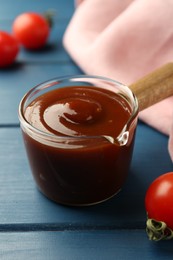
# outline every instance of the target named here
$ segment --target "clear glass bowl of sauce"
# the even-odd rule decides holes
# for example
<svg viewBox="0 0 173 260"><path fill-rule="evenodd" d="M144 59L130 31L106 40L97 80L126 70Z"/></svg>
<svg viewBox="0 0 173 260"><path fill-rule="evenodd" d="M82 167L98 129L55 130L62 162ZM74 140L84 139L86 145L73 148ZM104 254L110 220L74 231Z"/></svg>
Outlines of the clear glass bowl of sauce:
<svg viewBox="0 0 173 260"><path fill-rule="evenodd" d="M102 77L80 75L78 76L66 77L53 79L43 83L31 89L22 99L19 106L19 118L25 146L29 162L34 179L40 191L51 200L61 204L78 206L91 205L107 200L116 194L122 187L127 177L132 156L138 115L138 103L136 97L128 87L116 81Z"/></svg>

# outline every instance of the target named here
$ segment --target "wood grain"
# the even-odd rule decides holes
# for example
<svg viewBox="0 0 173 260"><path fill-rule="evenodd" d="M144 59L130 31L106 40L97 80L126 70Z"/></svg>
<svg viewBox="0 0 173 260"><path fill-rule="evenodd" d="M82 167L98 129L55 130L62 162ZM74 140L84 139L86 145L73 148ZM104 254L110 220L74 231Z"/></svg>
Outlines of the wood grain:
<svg viewBox="0 0 173 260"><path fill-rule="evenodd" d="M139 80L131 85L130 84L130 88L136 96L138 100L139 106L139 110L141 111L148 107L149 107L162 100L173 95L173 63L169 63L152 72Z"/></svg>
<svg viewBox="0 0 173 260"><path fill-rule="evenodd" d="M12 233L2 233L0 237L0 260L29 260L33 259L40 260L128 260L130 259L137 260L141 259L146 260L153 259L162 260L172 260L173 250L171 241L152 245L148 240L144 230L126 230L117 230L89 231L71 232L67 231L59 232L30 232L22 233L24 232Z"/></svg>

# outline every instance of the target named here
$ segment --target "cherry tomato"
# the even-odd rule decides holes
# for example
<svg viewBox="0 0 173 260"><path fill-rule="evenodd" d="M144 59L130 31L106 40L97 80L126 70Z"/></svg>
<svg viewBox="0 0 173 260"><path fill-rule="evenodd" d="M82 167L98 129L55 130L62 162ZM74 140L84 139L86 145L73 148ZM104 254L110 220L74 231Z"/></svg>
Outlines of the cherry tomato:
<svg viewBox="0 0 173 260"><path fill-rule="evenodd" d="M17 41L13 36L6 32L2 31L0 31L0 66L1 68L6 67L12 65L19 51L19 45Z"/></svg>
<svg viewBox="0 0 173 260"><path fill-rule="evenodd" d="M46 43L48 39L50 32L50 28L48 22L45 17L37 13L31 12L26 12L28 13L23 13L17 17L14 21L12 26L12 30L14 35L23 46L28 49L38 49L44 46Z"/></svg>
<svg viewBox="0 0 173 260"><path fill-rule="evenodd" d="M151 240L155 240L168 239L173 238L173 172L169 172L162 175L153 181L149 187L146 193L145 202L145 206L148 217L147 226L147 232Z"/></svg>

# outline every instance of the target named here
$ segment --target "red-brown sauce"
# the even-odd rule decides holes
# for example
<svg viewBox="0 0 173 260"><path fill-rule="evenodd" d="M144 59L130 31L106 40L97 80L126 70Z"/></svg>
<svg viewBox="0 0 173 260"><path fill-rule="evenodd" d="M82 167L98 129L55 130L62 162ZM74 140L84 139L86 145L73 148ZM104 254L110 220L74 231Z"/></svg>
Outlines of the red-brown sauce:
<svg viewBox="0 0 173 260"><path fill-rule="evenodd" d="M60 203L72 205L81 205L97 203L106 199L114 195L121 187L126 177L131 159L133 144L133 135L129 143L124 146L110 143L104 136L108 136L115 138L119 135L130 116L131 110L125 99L118 95L107 90L95 87L74 86L53 90L38 97L28 105L24 113L25 118L33 127L38 129L51 135L61 137L60 141L53 145L40 138L23 131L26 148L34 177L41 191L47 196L53 200ZM96 136L101 138L92 138Z"/></svg>

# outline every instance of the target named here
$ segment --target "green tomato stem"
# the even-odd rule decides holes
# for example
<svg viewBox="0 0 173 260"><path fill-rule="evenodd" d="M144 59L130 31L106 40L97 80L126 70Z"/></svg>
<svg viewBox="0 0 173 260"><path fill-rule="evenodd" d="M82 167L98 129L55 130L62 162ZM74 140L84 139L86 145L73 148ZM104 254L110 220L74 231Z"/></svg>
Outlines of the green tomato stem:
<svg viewBox="0 0 173 260"><path fill-rule="evenodd" d="M54 15L55 17L56 11L54 9L50 9L46 11L43 15L48 23L50 28L52 28L54 23L53 20Z"/></svg>
<svg viewBox="0 0 173 260"><path fill-rule="evenodd" d="M157 241L164 240L168 240L173 238L173 230L172 230L167 226L165 222L159 221L152 219L148 218L146 224L146 231L149 238L149 240Z"/></svg>

